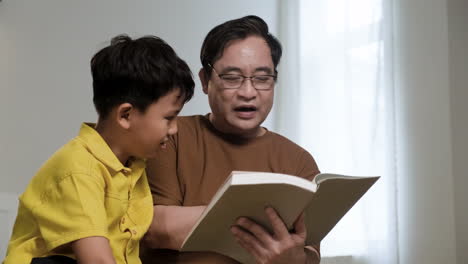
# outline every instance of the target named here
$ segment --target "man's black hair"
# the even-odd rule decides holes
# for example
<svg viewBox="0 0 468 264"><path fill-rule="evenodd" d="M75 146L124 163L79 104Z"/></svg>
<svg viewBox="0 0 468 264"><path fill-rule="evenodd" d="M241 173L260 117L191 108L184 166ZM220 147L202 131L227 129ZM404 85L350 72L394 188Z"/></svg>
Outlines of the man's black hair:
<svg viewBox="0 0 468 264"><path fill-rule="evenodd" d="M250 15L238 19L230 20L213 28L206 36L201 49L200 59L207 77L211 77L211 68L214 64L223 54L223 52L227 44L233 40L244 39L250 36L258 36L264 39L270 48L272 60L276 71L277 65L279 64L282 53L282 48L280 43L269 31L268 26L264 20L257 16Z"/></svg>
<svg viewBox="0 0 468 264"><path fill-rule="evenodd" d="M194 92L194 83L191 71L185 61L178 57L174 50L163 40L155 36L147 36L132 40L131 38L125 35L120 35L113 38L110 45L97 52L91 60L91 69L93 81L93 102L100 118L105 119L114 107L123 103L130 103L140 111L145 112L149 105L155 102L161 97L176 89L180 89L184 103L190 100Z"/></svg>

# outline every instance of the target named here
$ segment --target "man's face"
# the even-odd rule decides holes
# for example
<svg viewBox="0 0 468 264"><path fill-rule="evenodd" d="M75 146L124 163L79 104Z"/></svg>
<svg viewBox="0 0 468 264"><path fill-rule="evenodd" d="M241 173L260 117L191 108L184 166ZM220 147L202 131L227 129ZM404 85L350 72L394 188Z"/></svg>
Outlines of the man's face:
<svg viewBox="0 0 468 264"><path fill-rule="evenodd" d="M273 103L274 89L266 90L256 90L249 79L245 79L241 86L237 89L225 89L222 81L218 75L229 74L234 74L246 76L270 75L274 75L274 67L269 47L263 38L256 36L252 36L242 40L235 40L228 44L224 50L222 57L212 65L214 69L209 80L202 78L203 90L208 96L212 114L209 119L217 129L225 133L240 135L244 137L255 137L263 134L263 130L260 126L269 114Z"/></svg>
<svg viewBox="0 0 468 264"><path fill-rule="evenodd" d="M165 147L165 143L168 139L168 136L175 134L177 131L177 116L183 106L183 101L180 96L180 89L175 89L166 95L160 98L155 102L150 105L144 113L137 111L132 117L132 125L129 131L131 134L131 144L128 145L132 150L130 155L142 158L151 158L155 156L158 148Z"/></svg>

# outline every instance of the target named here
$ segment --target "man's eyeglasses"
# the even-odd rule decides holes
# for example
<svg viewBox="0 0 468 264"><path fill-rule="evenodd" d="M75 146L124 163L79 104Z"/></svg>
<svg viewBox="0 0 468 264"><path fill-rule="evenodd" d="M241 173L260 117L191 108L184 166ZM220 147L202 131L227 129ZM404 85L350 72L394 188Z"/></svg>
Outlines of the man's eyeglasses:
<svg viewBox="0 0 468 264"><path fill-rule="evenodd" d="M215 70L213 66L209 65L220 79L222 83L224 89L237 89L241 87L246 79L250 79L254 88L257 90L271 90L274 86L276 79L277 75L254 75L249 77L238 74L218 74L216 70Z"/></svg>

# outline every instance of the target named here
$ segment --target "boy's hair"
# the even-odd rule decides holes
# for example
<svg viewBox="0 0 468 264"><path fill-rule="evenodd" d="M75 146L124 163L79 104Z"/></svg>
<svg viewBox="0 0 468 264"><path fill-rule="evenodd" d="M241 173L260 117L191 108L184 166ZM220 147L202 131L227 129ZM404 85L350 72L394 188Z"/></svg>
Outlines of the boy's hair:
<svg viewBox="0 0 468 264"><path fill-rule="evenodd" d="M130 103L140 111L144 113L148 106L175 89L180 89L184 103L190 100L194 92L194 83L191 71L186 63L176 55L175 51L163 40L155 36L146 36L133 40L125 35L120 35L113 38L110 45L97 52L91 60L91 69L93 81L93 102L100 118L105 119L113 108L122 103Z"/></svg>
<svg viewBox="0 0 468 264"><path fill-rule="evenodd" d="M230 20L213 28L207 35L202 45L200 57L203 68L207 77L211 77L211 68L218 59L222 57L226 45L233 40L244 39L250 36L258 36L263 38L269 46L273 63L276 71L277 65L279 64L282 53L282 48L280 43L269 31L268 26L264 20L257 16L250 15L238 19Z"/></svg>

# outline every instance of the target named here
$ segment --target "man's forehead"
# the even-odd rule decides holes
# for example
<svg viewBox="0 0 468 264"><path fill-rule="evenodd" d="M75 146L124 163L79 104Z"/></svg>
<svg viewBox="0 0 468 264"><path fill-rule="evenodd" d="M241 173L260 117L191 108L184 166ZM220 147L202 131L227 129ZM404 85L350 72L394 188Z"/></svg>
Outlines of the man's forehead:
<svg viewBox="0 0 468 264"><path fill-rule="evenodd" d="M221 55L212 65L224 68L229 67L241 69L248 67L249 68L255 68L268 67L273 68L273 63L270 48L263 39L256 37L253 37L237 41L230 44L225 47Z"/></svg>

